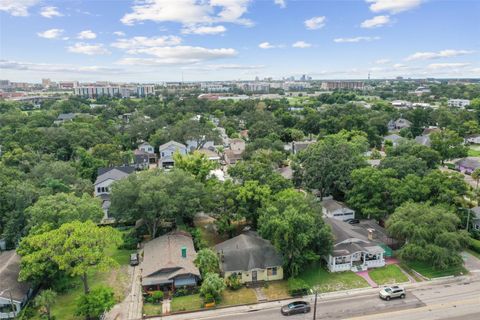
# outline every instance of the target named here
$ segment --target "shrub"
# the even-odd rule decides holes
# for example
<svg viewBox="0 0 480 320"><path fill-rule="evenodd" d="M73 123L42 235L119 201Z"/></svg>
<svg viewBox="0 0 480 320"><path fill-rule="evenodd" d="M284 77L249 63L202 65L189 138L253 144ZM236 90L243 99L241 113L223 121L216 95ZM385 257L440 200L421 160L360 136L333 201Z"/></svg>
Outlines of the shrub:
<svg viewBox="0 0 480 320"><path fill-rule="evenodd" d="M137 233L135 229L133 229L128 232L123 234L122 237L123 243L119 246L119 250L120 249L132 250L137 249L137 246L140 241L138 237Z"/></svg>
<svg viewBox="0 0 480 320"><path fill-rule="evenodd" d="M469 245L470 249L478 253L480 253L480 240L476 240L472 238L470 239L470 243Z"/></svg>
<svg viewBox="0 0 480 320"><path fill-rule="evenodd" d="M213 295L209 293L205 294L204 298L204 302L206 303L210 303L215 302L215 299Z"/></svg>
<svg viewBox="0 0 480 320"><path fill-rule="evenodd" d="M151 294L148 298L149 302L154 303L159 303L163 298L164 297L164 293L161 291L155 291L151 293Z"/></svg>
<svg viewBox="0 0 480 320"><path fill-rule="evenodd" d="M106 311L109 311L115 304L114 292L111 288L107 287L100 286L90 291L90 293L81 295L77 300L76 315L80 316L84 316L89 319L90 318L97 318Z"/></svg>
<svg viewBox="0 0 480 320"><path fill-rule="evenodd" d="M191 235L193 239L195 249L198 251L200 251L200 250L208 247L207 243L204 240L201 235L201 232L199 228L197 227L193 228L188 228L188 230Z"/></svg>
<svg viewBox="0 0 480 320"><path fill-rule="evenodd" d="M306 282L301 279L295 278L290 278L287 283L288 287L288 291L291 296L296 296L305 295L307 294L310 287Z"/></svg>
<svg viewBox="0 0 480 320"><path fill-rule="evenodd" d="M241 288L242 286L242 284L239 277L235 274L231 274L226 280L226 286L233 290L237 290Z"/></svg>
<svg viewBox="0 0 480 320"><path fill-rule="evenodd" d="M189 293L190 293L188 289L184 288L180 288L176 290L174 294L174 297L180 297L189 295Z"/></svg>
<svg viewBox="0 0 480 320"><path fill-rule="evenodd" d="M222 297L221 296L222 291L226 288L225 283L223 279L218 276L220 275L213 273L207 273L203 280L203 282L201 286L200 291L201 296L205 297L209 297L209 295L213 296L213 300L218 300Z"/></svg>

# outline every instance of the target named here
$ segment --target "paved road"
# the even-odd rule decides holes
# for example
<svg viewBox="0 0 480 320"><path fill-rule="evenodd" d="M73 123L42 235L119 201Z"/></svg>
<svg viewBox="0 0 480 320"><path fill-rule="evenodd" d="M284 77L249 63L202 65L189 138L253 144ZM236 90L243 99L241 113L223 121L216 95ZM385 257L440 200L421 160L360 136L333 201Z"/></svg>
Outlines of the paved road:
<svg viewBox="0 0 480 320"><path fill-rule="evenodd" d="M316 319L328 320L339 319L373 320L378 319L400 320L431 319L480 319L480 279L475 278L473 282L469 280L447 284L433 283L408 290L406 299L392 300L388 302L379 299L377 291L372 291L356 296L340 298L331 298L319 300ZM216 320L267 320L286 319L291 320L312 319L313 313L284 317L279 313L280 304L278 306L272 305L267 309L257 310L253 309L248 311L239 308L237 313L219 314L217 310L166 317L161 318L167 320L205 319Z"/></svg>

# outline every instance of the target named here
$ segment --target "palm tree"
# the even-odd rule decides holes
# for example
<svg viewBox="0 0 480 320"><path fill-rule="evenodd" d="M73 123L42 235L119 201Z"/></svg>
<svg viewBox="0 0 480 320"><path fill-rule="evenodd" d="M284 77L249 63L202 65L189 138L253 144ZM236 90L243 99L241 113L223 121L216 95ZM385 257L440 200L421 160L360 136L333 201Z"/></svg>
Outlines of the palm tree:
<svg viewBox="0 0 480 320"><path fill-rule="evenodd" d="M476 182L476 188L478 189L479 182L480 178L480 168L475 169L472 173L471 176Z"/></svg>

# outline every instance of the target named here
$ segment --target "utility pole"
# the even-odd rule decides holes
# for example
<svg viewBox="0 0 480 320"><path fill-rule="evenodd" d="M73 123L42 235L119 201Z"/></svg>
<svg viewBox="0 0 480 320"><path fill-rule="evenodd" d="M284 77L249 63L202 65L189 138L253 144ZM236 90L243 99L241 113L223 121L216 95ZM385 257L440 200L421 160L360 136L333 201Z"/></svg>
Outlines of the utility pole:
<svg viewBox="0 0 480 320"><path fill-rule="evenodd" d="M318 291L318 287L316 286L315 285L314 289L313 289L315 294L314 303L313 320L317 319L316 318L317 304Z"/></svg>
<svg viewBox="0 0 480 320"><path fill-rule="evenodd" d="M10 300L13 316L15 319L16 315L16 308L13 302L12 294L10 289L8 289L9 293Z"/></svg>

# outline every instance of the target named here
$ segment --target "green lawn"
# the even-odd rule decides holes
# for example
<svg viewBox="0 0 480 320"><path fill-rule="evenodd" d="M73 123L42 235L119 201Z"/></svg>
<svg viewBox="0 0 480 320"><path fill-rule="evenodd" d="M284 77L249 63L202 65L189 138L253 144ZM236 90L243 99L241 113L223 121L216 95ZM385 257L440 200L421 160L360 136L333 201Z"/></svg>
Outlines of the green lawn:
<svg viewBox="0 0 480 320"><path fill-rule="evenodd" d="M479 259L480 259L480 253L477 252L470 249L465 249L465 251Z"/></svg>
<svg viewBox="0 0 480 320"><path fill-rule="evenodd" d="M200 296L199 294L194 294L192 295L185 296L179 297L175 297L172 299L171 306L171 312L174 312L190 310L198 310L202 308L203 308L203 300Z"/></svg>
<svg viewBox="0 0 480 320"><path fill-rule="evenodd" d="M409 281L408 277L403 273L397 265L389 265L384 267L372 269L369 273L370 278L374 281L379 285L389 284L393 284L407 282Z"/></svg>
<svg viewBox="0 0 480 320"><path fill-rule="evenodd" d="M143 308L143 314L149 316L161 315L162 311L162 305L160 304L158 304L144 303Z"/></svg>
<svg viewBox="0 0 480 320"><path fill-rule="evenodd" d="M311 286L318 286L319 292L328 292L358 288L369 287L368 283L362 278L351 271L331 273L318 264L313 264L304 270L298 277L306 282Z"/></svg>
<svg viewBox="0 0 480 320"><path fill-rule="evenodd" d="M253 303L257 302L256 296L254 290L250 288L243 287L237 290L225 289L222 295L222 300L216 305L221 306L226 306L246 304Z"/></svg>
<svg viewBox="0 0 480 320"><path fill-rule="evenodd" d="M475 157L480 157L480 151L477 146L476 148L470 147L468 150L468 156Z"/></svg>
<svg viewBox="0 0 480 320"><path fill-rule="evenodd" d="M126 265L128 265L131 250L120 250L113 247L105 252L120 264L120 268L113 268L110 270L103 272L89 272L89 282L90 288L94 288L100 285L110 286L114 289L116 299L119 302L124 299L129 282ZM75 316L76 301L79 296L83 294L83 286L78 278L72 278L72 282L77 284L74 288L63 294L59 294L52 308L52 315L56 317L56 319L69 320L79 320L84 318Z"/></svg>
<svg viewBox="0 0 480 320"><path fill-rule="evenodd" d="M403 263L403 262L399 264L401 268L411 276L415 281L420 282L424 281L424 279L418 276L417 275L417 274L413 272L411 268L405 263Z"/></svg>
<svg viewBox="0 0 480 320"><path fill-rule="evenodd" d="M288 293L288 287L286 279L281 281L278 281L268 282L268 287L265 288L265 287L261 289L268 300L273 300L286 299L291 297Z"/></svg>
<svg viewBox="0 0 480 320"><path fill-rule="evenodd" d="M434 269L433 267L421 262L407 262L407 265L412 269L424 276L428 278L435 278L454 275L457 276L463 274L467 274L468 272L463 266L457 267L452 267L440 270Z"/></svg>

